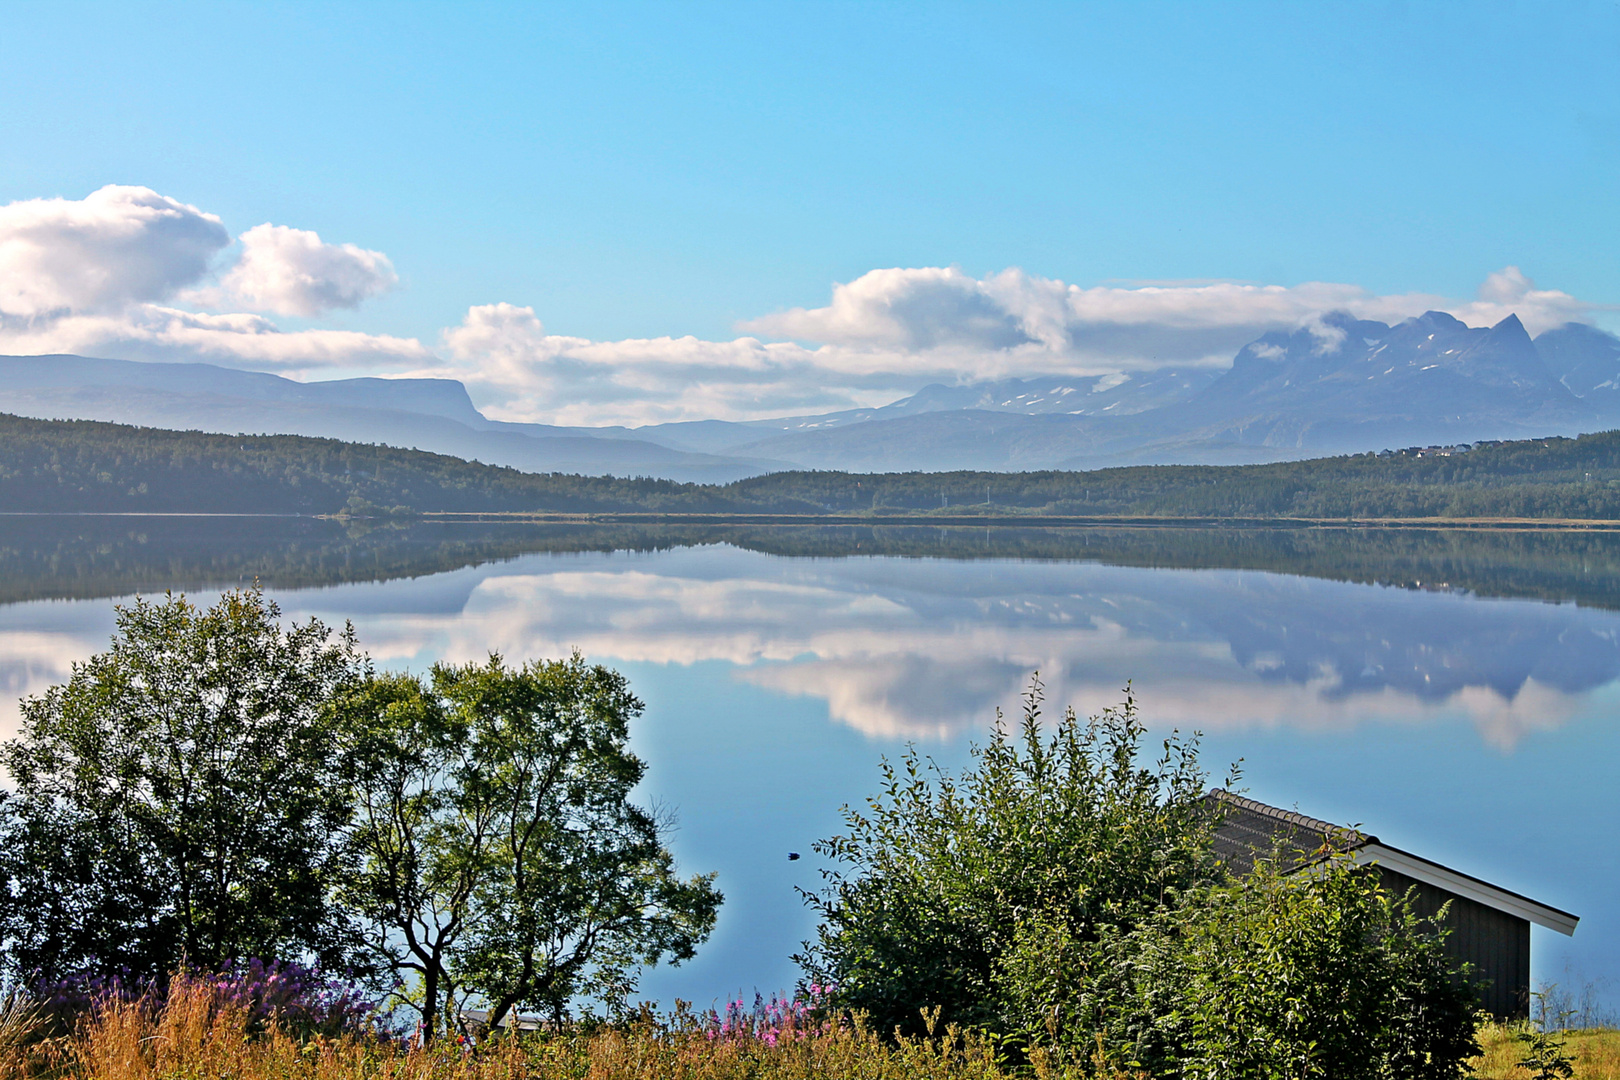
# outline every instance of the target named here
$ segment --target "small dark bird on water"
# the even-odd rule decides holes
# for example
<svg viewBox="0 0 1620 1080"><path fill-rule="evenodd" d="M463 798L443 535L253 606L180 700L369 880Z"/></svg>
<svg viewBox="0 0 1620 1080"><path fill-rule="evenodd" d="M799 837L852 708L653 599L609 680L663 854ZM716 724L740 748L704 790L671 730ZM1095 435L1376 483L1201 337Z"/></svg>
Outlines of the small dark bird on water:
<svg viewBox="0 0 1620 1080"><path fill-rule="evenodd" d="M800 853L796 852L788 852L788 861L794 861L800 859Z"/></svg>

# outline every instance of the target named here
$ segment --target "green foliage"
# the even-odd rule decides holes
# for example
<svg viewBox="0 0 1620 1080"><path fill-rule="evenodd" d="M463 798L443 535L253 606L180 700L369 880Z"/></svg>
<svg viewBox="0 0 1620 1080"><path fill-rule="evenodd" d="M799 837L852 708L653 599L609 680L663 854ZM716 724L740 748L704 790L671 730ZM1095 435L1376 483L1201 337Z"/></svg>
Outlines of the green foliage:
<svg viewBox="0 0 1620 1080"><path fill-rule="evenodd" d="M1516 1063L1536 1080L1569 1080L1574 1074L1574 1061L1566 1054L1564 1039L1560 1036L1540 1029L1527 1029L1516 1034L1517 1040L1524 1044L1524 1057Z"/></svg>
<svg viewBox="0 0 1620 1080"><path fill-rule="evenodd" d="M645 767L628 749L628 721L642 709L620 675L579 658L507 668L497 656L482 665L436 666L428 678L372 674L348 629L337 636L317 621L282 629L279 609L256 590L228 592L206 611L177 596L120 609L112 649L74 667L69 681L23 703L23 732L2 754L17 791L0 799L0 924L9 976L51 980L79 973L161 980L179 967L214 971L245 958L296 960L334 970L411 975L430 1031L471 994L500 1014L520 1006L562 1016L579 995L621 1005L642 965L689 958L712 929L721 899L711 877L677 878L660 819L629 801Z"/></svg>
<svg viewBox="0 0 1620 1080"><path fill-rule="evenodd" d="M212 971L235 959L256 955L343 965L351 955L352 929L330 893L345 868L340 837L350 813L349 789L342 771L344 732L326 704L339 689L358 680L363 666L350 630L336 636L317 620L283 630L276 605L256 590L227 592L206 611L177 596L118 609L112 648L74 667L69 681L22 703L22 731L0 754L15 786L4 821L5 931L11 968L52 977L83 968L157 978L184 962Z"/></svg>
<svg viewBox="0 0 1620 1080"><path fill-rule="evenodd" d="M666 824L629 799L646 766L628 750L628 720L642 710L619 673L587 665L577 654L568 660L508 667L495 655L482 665L436 666L426 681L403 675L376 678L347 697L342 710L366 733L359 755L360 818L354 841L365 865L350 897L371 925L373 947L397 973L414 976L414 1003L428 1032L439 1030L469 997L489 1007L492 1025L513 1008L539 1009L561 1020L574 996L587 995L621 1008L642 965L688 959L712 929L721 899L710 875L680 880L663 839Z"/></svg>
<svg viewBox="0 0 1620 1080"><path fill-rule="evenodd" d="M1537 1080L1568 1080L1574 1075L1574 1061L1566 1052L1568 1022L1574 1009L1557 1009L1555 987L1549 986L1533 994L1539 1019L1514 1033L1515 1040L1521 1044L1524 1057L1517 1062L1518 1067L1527 1071ZM1555 1022L1557 1026L1556 1034L1551 1027Z"/></svg>
<svg viewBox="0 0 1620 1080"><path fill-rule="evenodd" d="M1133 928L1178 894L1214 874L1195 741L1167 740L1152 768L1138 762L1143 730L1132 699L1086 722L1067 711L1048 737L1040 731L1041 691L1038 680L1031 686L1017 733L999 726L990 743L973 749L974 768L956 779L909 751L898 766L883 763L884 790L861 811L845 807L845 832L816 846L842 867L827 872L827 887L806 898L822 918L817 941L798 958L812 981L835 986L842 1004L868 1013L882 1029L918 1030L921 1008L939 1009L944 1023L979 1025L1003 1034L1036 1032L1052 1008L1098 994L1100 941Z"/></svg>
<svg viewBox="0 0 1620 1080"><path fill-rule="evenodd" d="M798 958L812 983L831 983L841 1004L865 1012L880 1029L913 1032L937 1020L979 1028L1039 1069L1075 1075L1146 1073L1195 1080L1411 1078L1437 1080L1465 1075L1467 1060L1477 1054L1471 989L1444 956L1441 920L1416 917L1409 899L1382 891L1376 873L1335 856L1287 877L1264 859L1250 876L1230 880L1211 854L1220 803L1205 799L1195 740L1168 739L1151 766L1142 764L1142 730L1133 699L1086 722L1069 713L1043 735L1038 681L1027 696L1021 727L973 750L973 767L956 778L908 753L898 767L884 763L884 786L863 812L845 808L845 832L817 845L838 864L821 892L806 897L822 918L817 941Z"/></svg>
<svg viewBox="0 0 1620 1080"><path fill-rule="evenodd" d="M1441 1080L1467 1075L1467 1060L1478 1055L1472 994L1463 974L1453 972L1443 950L1443 911L1432 920L1415 916L1408 899L1380 888L1376 874L1336 855L1302 872L1283 877L1269 861L1261 860L1252 873L1222 886L1201 890L1118 941L1113 955L1131 993L1110 1028L1111 1052L1122 1060L1195 1080L1414 1078Z"/></svg>

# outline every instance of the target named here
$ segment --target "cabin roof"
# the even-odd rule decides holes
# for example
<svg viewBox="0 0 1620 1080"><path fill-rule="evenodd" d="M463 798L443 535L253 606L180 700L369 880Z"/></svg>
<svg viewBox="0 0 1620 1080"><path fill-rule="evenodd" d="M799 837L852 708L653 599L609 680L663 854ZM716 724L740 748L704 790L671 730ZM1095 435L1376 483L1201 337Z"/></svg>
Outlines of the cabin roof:
<svg viewBox="0 0 1620 1080"><path fill-rule="evenodd" d="M1406 876L1567 935L1573 933L1579 917L1384 843L1357 828L1340 826L1290 810L1281 809L1216 788L1207 797L1221 815L1212 843L1217 857L1231 870L1242 875L1251 871L1257 858L1275 857L1284 873L1296 873L1336 853L1345 853L1356 863L1374 863Z"/></svg>

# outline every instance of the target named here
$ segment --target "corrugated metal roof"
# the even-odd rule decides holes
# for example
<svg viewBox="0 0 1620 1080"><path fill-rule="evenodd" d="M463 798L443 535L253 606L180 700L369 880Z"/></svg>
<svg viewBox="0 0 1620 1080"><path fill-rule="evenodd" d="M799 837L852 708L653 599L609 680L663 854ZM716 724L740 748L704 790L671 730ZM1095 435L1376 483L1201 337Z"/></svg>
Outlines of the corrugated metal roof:
<svg viewBox="0 0 1620 1080"><path fill-rule="evenodd" d="M1248 874L1257 859L1275 856L1279 868L1286 873L1320 859L1334 851L1347 852L1377 842L1377 838L1359 831L1272 806L1219 789L1212 789L1207 796L1213 813L1220 815L1212 843L1217 857L1235 873Z"/></svg>
<svg viewBox="0 0 1620 1080"><path fill-rule="evenodd" d="M1338 852L1353 853L1353 861L1386 863L1396 871L1459 896L1463 896L1565 934L1572 934L1579 917L1467 874L1381 843L1376 836L1248 799L1221 789L1212 789L1206 797L1212 815L1219 815L1212 841L1216 857L1234 874L1249 874L1257 860L1271 857L1282 874L1291 873Z"/></svg>

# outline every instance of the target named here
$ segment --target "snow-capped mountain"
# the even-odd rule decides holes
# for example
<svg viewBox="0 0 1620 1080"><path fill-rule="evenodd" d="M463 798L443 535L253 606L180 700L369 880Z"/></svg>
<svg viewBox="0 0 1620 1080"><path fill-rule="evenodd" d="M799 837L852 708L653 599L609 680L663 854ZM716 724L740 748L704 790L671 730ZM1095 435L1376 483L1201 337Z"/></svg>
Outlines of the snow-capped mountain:
<svg viewBox="0 0 1620 1080"><path fill-rule="evenodd" d="M0 411L45 417L75 417L217 431L307 434L415 447L527 469L667 476L676 479L722 480L786 468L837 468L857 471L1074 468L1133 463L1236 463L1420 445L1577 433L1620 426L1620 338L1584 324L1568 324L1531 339L1516 316L1489 328L1472 328L1444 313L1430 312L1393 325L1335 315L1307 328L1264 335L1240 349L1228 369L1182 369L1088 377L1046 376L953 386L933 385L884 407L740 423L715 420L635 428L570 428L488 421L456 381L360 379L313 383L192 364L155 364L67 357L0 357Z"/></svg>

